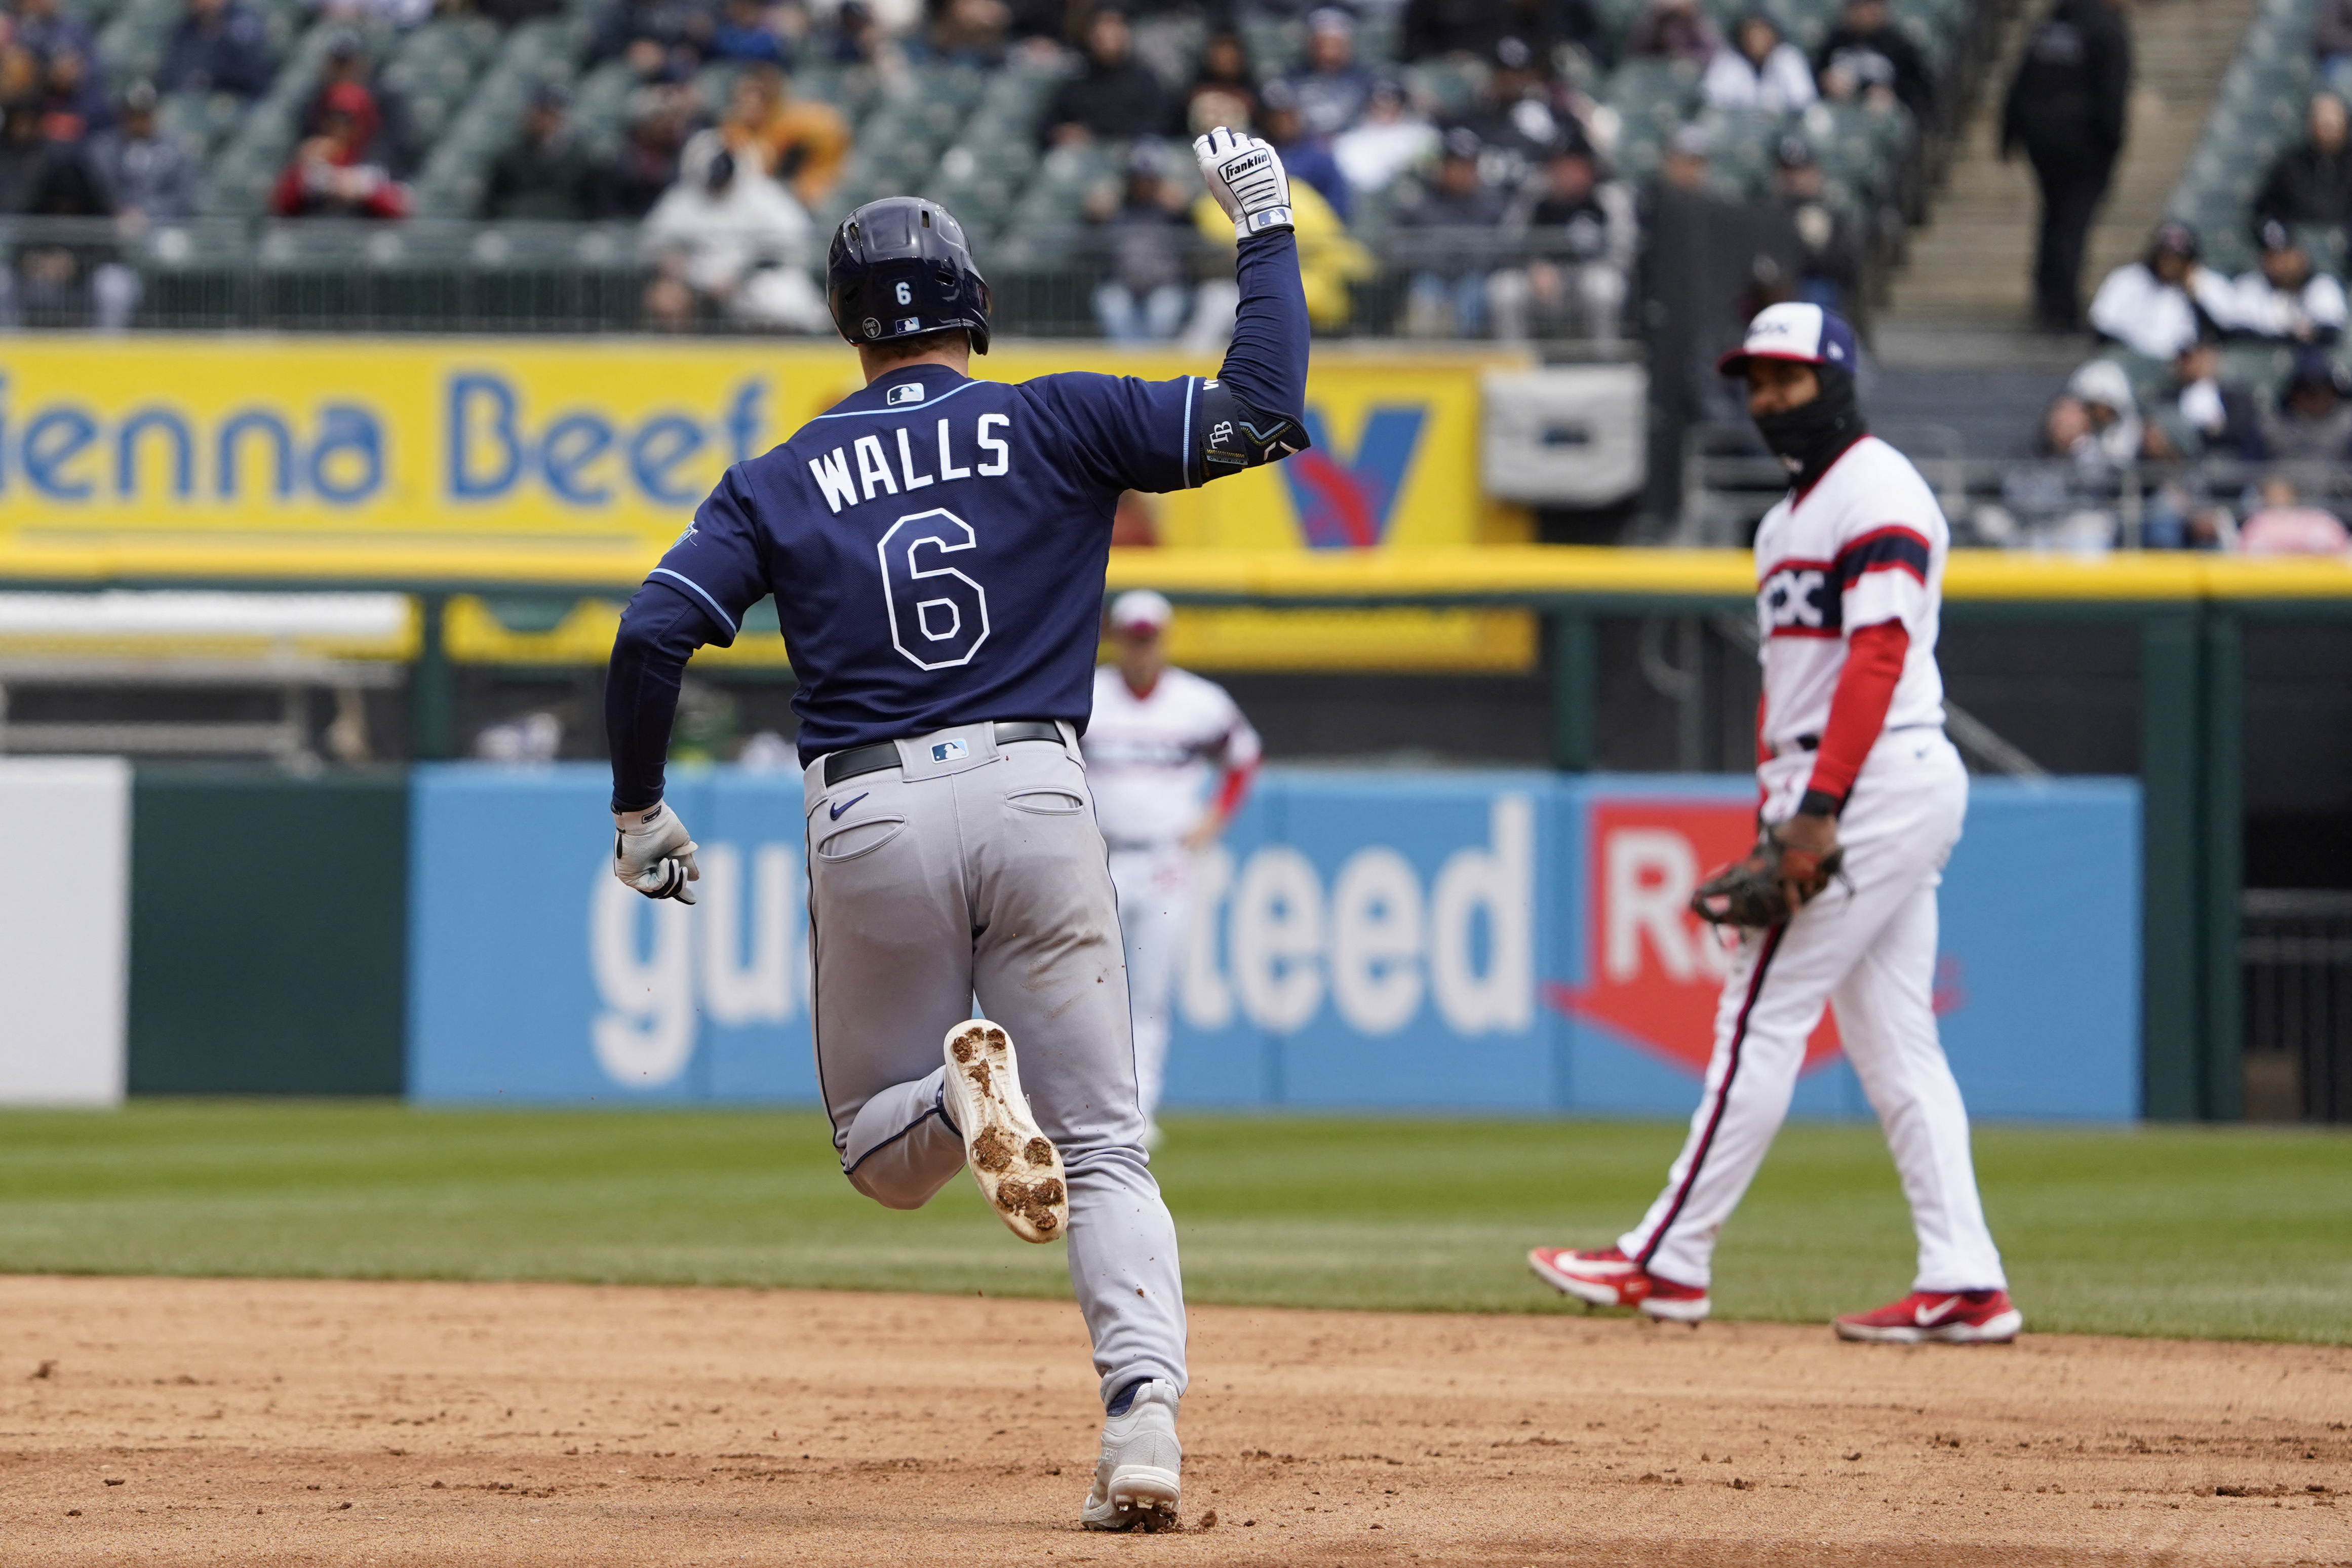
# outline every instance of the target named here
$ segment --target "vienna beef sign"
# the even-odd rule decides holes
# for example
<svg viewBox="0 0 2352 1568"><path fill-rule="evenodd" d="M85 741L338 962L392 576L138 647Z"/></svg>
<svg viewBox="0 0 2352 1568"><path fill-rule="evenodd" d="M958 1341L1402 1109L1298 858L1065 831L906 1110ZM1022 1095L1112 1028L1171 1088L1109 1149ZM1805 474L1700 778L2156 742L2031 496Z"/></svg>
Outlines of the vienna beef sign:
<svg viewBox="0 0 2352 1568"><path fill-rule="evenodd" d="M1717 999L1735 958L1735 936L1703 922L1687 907L1702 878L1751 850L1757 835L1752 806L1722 801L1601 800L1591 803L1587 821L1587 981L1583 985L1549 984L1546 998L1555 1008L1584 1022L1593 1024L1694 1075L1703 1075L1712 1051ZM1828 1009L1809 1041L1803 1070L1811 1071L1837 1055L1839 1045L1834 1020Z"/></svg>

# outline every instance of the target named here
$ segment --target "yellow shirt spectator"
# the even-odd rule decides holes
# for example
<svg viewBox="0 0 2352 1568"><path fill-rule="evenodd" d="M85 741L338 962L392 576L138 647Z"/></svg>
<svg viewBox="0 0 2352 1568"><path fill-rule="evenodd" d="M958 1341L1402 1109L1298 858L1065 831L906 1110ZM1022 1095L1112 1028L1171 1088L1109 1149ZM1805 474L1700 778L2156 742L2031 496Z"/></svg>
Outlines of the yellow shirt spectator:
<svg viewBox="0 0 2352 1568"><path fill-rule="evenodd" d="M739 159L755 155L762 170L789 187L803 206L815 207L838 181L851 144L851 131L842 113L827 103L789 99L786 78L772 66L752 66L737 77L730 94L729 111L721 130L727 144Z"/></svg>
<svg viewBox="0 0 2352 1568"><path fill-rule="evenodd" d="M1320 330L1344 326L1351 317L1353 301L1348 284L1371 277L1377 269L1370 253L1352 236L1326 199L1305 182L1293 180L1290 190L1304 295L1311 323ZM1230 247L1235 243L1233 221L1205 192L1192 206L1196 226L1205 236Z"/></svg>

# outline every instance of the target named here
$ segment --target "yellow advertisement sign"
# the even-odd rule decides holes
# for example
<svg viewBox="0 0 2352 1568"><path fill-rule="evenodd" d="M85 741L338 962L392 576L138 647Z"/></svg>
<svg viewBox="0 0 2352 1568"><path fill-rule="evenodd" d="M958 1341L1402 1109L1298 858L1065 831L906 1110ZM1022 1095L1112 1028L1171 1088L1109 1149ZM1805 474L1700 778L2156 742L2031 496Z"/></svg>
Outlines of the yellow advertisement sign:
<svg viewBox="0 0 2352 1568"><path fill-rule="evenodd" d="M264 541L290 552L383 540L630 552L652 563L729 464L766 450L862 384L854 353L840 345L631 339L545 342L507 339L18 339L0 345L0 534L27 541L116 537ZM1306 411L1314 449L1282 465L1140 503L1160 546L1328 551L1441 549L1526 538L1525 514L1483 503L1477 480L1478 373L1514 356L1317 351ZM1198 356L1012 344L973 363L979 374L1006 381L1077 368L1160 377L1215 372ZM1282 661L1280 625L1204 611L1188 636L1202 663ZM1432 626L1425 649L1444 663L1517 661L1494 637ZM1411 627L1392 626L1367 645L1412 664ZM1330 626L1312 639L1328 650Z"/></svg>

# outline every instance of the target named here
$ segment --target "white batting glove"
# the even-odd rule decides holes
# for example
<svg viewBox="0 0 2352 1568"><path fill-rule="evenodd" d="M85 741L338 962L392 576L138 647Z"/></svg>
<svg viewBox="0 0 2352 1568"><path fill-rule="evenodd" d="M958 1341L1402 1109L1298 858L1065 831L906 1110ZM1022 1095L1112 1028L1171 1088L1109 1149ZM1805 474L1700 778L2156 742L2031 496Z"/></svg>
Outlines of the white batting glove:
<svg viewBox="0 0 2352 1568"><path fill-rule="evenodd" d="M689 884L699 879L695 856L697 848L682 821L662 803L644 810L614 813L616 829L613 874L626 886L650 899L673 899L688 905L698 902Z"/></svg>
<svg viewBox="0 0 2352 1568"><path fill-rule="evenodd" d="M1287 177L1278 154L1264 140L1220 126L1194 141L1195 154L1210 193L1234 223L1237 240L1255 235L1295 228Z"/></svg>

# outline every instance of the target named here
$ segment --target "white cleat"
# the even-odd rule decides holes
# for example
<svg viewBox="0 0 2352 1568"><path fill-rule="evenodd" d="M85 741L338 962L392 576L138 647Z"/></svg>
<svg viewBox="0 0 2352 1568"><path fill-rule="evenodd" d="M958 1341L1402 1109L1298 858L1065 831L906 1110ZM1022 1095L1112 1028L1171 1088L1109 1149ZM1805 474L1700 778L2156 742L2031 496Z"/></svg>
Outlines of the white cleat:
<svg viewBox="0 0 2352 1568"><path fill-rule="evenodd" d="M1160 1531L1178 1529L1181 1447L1175 1429L1179 1395L1174 1384L1154 1379L1137 1388L1126 1414L1106 1416L1096 1480L1082 1510L1082 1525L1089 1530Z"/></svg>
<svg viewBox="0 0 2352 1568"><path fill-rule="evenodd" d="M955 1025L945 1036L944 1110L964 1140L968 1167L992 1210L1017 1237L1033 1243L1053 1242L1067 1231L1068 1205L1066 1174L1059 1152L1036 1126L1020 1084L1013 1044L1003 1027L980 1018Z"/></svg>

